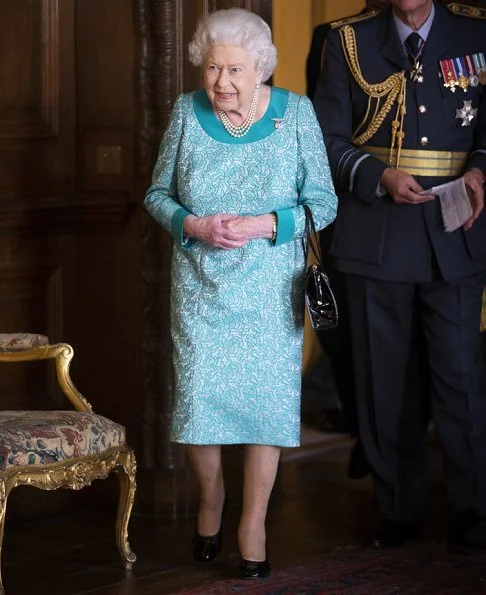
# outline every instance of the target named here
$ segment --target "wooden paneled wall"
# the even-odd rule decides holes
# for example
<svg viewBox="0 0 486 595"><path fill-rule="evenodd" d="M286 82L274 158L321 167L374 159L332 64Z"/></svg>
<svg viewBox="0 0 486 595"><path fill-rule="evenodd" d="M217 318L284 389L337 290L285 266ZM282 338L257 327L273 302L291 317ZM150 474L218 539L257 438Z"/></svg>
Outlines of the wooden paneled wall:
<svg viewBox="0 0 486 595"><path fill-rule="evenodd" d="M69 231L72 221L65 208L74 195L76 177L75 114L74 91L75 87L74 0L39 0L35 2L23 0L5 0L0 7L0 153L0 332L32 330L60 339L69 326L63 315L66 300L75 286L76 248ZM21 408L59 405L61 401L48 370L38 365L4 366L0 369L0 392L3 408ZM49 228L57 231L51 234Z"/></svg>
<svg viewBox="0 0 486 595"><path fill-rule="evenodd" d="M0 5L0 204L0 332L24 331L46 333L52 342L69 341L76 349L72 372L76 383L92 403L95 410L127 425L131 442L139 443L143 394L141 368L140 221L135 181L136 91L136 30L133 0L5 0ZM0 399L4 409L55 408L68 406L57 389L48 362L26 364L3 364L0 370ZM32 494L30 504L18 513L35 515L39 499L59 504L60 499Z"/></svg>

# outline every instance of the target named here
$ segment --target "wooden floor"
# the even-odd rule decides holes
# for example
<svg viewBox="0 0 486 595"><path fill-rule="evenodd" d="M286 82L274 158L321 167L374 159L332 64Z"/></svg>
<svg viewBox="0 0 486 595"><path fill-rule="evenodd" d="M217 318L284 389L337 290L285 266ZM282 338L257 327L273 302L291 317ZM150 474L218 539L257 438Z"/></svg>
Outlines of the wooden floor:
<svg viewBox="0 0 486 595"><path fill-rule="evenodd" d="M113 536L115 514L85 512L42 521L7 523L3 552L3 577L7 595L66 595L77 594L116 595L144 595L176 593L184 587L209 584L224 577L235 578L238 559L235 532L239 511L240 469L234 466L226 471L230 505L224 528L223 552L216 562L209 565L196 564L191 558L189 547L195 524L194 516L176 521L139 515L133 516L130 528L130 543L138 558L132 574L126 574L120 567ZM336 546L362 544L374 523L370 480L350 481L345 474L350 442L339 435L332 436L306 432L305 446L301 449L288 450L284 455L271 503L268 520L268 553L273 569L286 568L321 554ZM440 464L434 456L432 466L430 489L430 514L426 534L427 538L443 541L445 536L445 505L441 482Z"/></svg>

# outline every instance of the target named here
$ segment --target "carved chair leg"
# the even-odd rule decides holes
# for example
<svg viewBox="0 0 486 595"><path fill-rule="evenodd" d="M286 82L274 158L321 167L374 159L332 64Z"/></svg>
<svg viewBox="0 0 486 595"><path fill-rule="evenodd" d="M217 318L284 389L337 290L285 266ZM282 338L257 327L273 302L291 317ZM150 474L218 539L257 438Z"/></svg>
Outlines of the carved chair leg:
<svg viewBox="0 0 486 595"><path fill-rule="evenodd" d="M128 540L128 526L135 496L136 486L136 460L133 451L128 449L120 453L117 466L114 470L118 477L120 486L120 495L116 526L116 534L117 546L124 565L127 570L131 570L134 562L136 561L136 555L131 551Z"/></svg>
<svg viewBox="0 0 486 595"><path fill-rule="evenodd" d="M6 514L6 510L7 498L10 491L7 486L5 480L0 479L0 593L3 594L4 590L1 573L2 548L3 544L4 530Z"/></svg>

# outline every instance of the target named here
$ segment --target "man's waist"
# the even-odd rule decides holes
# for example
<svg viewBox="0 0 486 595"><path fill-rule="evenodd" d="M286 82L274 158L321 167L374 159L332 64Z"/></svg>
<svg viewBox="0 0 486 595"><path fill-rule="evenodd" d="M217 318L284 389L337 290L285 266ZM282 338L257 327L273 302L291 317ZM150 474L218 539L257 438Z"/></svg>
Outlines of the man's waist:
<svg viewBox="0 0 486 595"><path fill-rule="evenodd" d="M413 176L442 177L457 177L463 174L469 152L439 151L421 149L401 149L400 156L399 170L403 171ZM396 163L396 148L390 152L390 148L363 145L358 147L363 151L372 155L387 164L391 164Z"/></svg>

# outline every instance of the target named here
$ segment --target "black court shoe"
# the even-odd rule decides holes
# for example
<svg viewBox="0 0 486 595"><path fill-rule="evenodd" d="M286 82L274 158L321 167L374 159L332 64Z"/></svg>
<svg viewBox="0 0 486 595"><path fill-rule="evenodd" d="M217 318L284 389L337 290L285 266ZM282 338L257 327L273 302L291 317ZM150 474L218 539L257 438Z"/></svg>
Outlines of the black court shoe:
<svg viewBox="0 0 486 595"><path fill-rule="evenodd" d="M242 578L251 580L256 579L263 579L268 577L270 573L270 566L267 560L260 562L252 561L241 558L240 563L240 569Z"/></svg>
<svg viewBox="0 0 486 595"><path fill-rule="evenodd" d="M209 562L215 559L218 554L220 553L222 545L222 529L223 521L227 508L227 496L225 499L223 506L221 518L221 524L219 532L215 535L211 536L202 536L196 531L193 537L192 544L192 550L195 560L201 562Z"/></svg>
<svg viewBox="0 0 486 595"><path fill-rule="evenodd" d="M202 536L196 531L193 538L192 545L192 550L195 560L201 562L210 562L218 555L221 550L222 541L221 534L221 529L215 536Z"/></svg>

